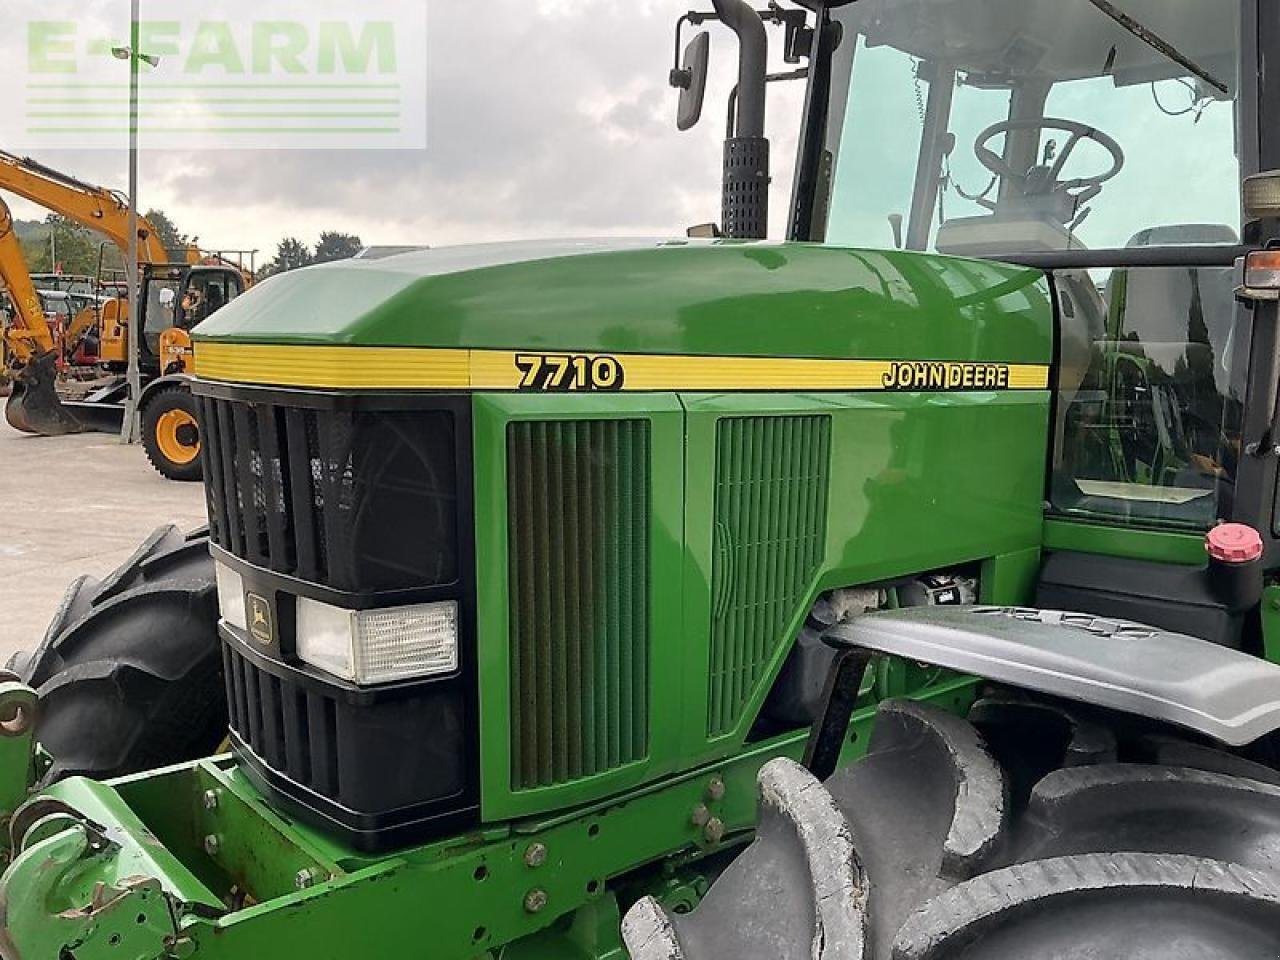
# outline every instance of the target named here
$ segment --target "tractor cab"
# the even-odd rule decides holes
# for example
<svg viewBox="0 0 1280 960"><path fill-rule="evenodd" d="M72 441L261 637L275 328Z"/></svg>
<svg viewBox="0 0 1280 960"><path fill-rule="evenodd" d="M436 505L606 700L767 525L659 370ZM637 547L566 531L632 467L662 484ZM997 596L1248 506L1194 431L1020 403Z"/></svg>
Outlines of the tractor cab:
<svg viewBox="0 0 1280 960"><path fill-rule="evenodd" d="M1258 168L1257 5L1199 0L930 0L862 0L829 13L828 161L836 162L825 236L831 242L1014 261L1046 269L1054 281L1059 333L1049 505L1051 519L1194 531L1234 517L1270 530L1270 503L1239 501L1254 310L1234 298L1241 239L1241 181Z"/></svg>
<svg viewBox="0 0 1280 960"><path fill-rule="evenodd" d="M1141 246L1238 243L1240 201L1236 149L1240 19L1239 5L1199 0L1127 0L1117 5L1086 0L904 2L873 0L852 5L840 14L850 69L843 152L831 233L911 249L980 256ZM905 233L892 224L903 218Z"/></svg>

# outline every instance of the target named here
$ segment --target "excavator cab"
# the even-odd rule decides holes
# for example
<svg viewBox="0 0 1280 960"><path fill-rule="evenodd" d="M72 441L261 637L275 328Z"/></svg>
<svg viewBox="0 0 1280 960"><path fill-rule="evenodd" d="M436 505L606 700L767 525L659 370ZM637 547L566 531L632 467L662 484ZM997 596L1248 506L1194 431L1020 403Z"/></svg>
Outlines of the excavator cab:
<svg viewBox="0 0 1280 960"><path fill-rule="evenodd" d="M190 330L243 292L245 288L244 275L237 269L226 266L181 266L166 265L149 267L143 278L143 336L141 342L141 361L144 371L156 376L166 376L186 372L190 362L191 348Z"/></svg>
<svg viewBox="0 0 1280 960"><path fill-rule="evenodd" d="M56 351L29 360L14 376L14 386L5 411L8 422L17 429L46 436L97 429L118 430L128 385L123 375L128 363L128 330L131 313L124 298L108 299L99 309L94 347L99 361L121 376L82 401L66 402L58 394L58 357ZM139 345L139 365L145 381L144 400L162 378L187 373L192 353L190 329L244 291L246 284L245 273L232 265L146 265L143 272L140 316L142 335ZM198 436L193 429L190 441L180 445L186 466L197 464Z"/></svg>

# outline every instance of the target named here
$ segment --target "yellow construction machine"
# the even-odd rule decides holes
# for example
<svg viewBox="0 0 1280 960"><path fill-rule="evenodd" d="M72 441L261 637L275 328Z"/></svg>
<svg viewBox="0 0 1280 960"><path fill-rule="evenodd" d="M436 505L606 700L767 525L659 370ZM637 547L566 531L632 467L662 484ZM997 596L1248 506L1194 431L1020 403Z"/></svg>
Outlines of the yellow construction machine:
<svg viewBox="0 0 1280 960"><path fill-rule="evenodd" d="M130 323L138 317L138 354L143 388L138 402L142 443L150 461L162 475L175 480L200 480L198 413L187 384L191 350L190 328L240 294L252 281L252 263L246 269L244 252L204 254L192 244L175 251L167 250L154 226L141 216L137 220L138 259L141 270L140 302L136 311L120 298L110 298L96 308L97 359L106 375L99 387L84 397L60 396L59 367L63 358L46 321L44 328L50 342L19 332L12 337L29 345L11 350L13 390L5 408L6 419L14 428L34 434L55 435L94 429L119 430L128 393L127 368ZM0 191L9 191L109 238L128 257L130 246L129 199L118 192L80 180L32 160L0 151ZM22 256L15 237L11 237L10 256ZM20 330L35 329L24 318ZM79 317L73 327L82 328L87 321Z"/></svg>

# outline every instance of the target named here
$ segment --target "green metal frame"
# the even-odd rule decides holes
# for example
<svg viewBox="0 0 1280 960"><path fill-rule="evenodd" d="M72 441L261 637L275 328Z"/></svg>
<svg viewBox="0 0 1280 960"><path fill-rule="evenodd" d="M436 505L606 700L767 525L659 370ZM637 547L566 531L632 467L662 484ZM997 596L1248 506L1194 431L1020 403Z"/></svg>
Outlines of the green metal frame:
<svg viewBox="0 0 1280 960"><path fill-rule="evenodd" d="M1043 528L1043 543L1045 550L1071 551L1192 566L1205 563L1204 538L1202 534L1117 526L1070 520L1047 518Z"/></svg>
<svg viewBox="0 0 1280 960"><path fill-rule="evenodd" d="M316 959L398 955L428 934L433 957L465 958L496 946L541 936L546 952L585 920L577 912L603 910L610 923L594 926L596 937L616 936L614 896L646 893L682 897L696 896L696 860L748 837L756 814L755 776L760 766L775 756L801 757L807 730L757 744L722 763L700 766L618 798L562 814L516 822L374 860L355 857L270 807L227 758L206 760L104 785L76 779L54 786L41 796L76 809L79 817L58 819L26 846L5 876L9 945L26 957L55 956L63 944L76 942L79 957L169 957L234 958L303 955ZM941 675L913 695L957 712L968 708L977 688L973 679ZM854 717L843 759L850 761L865 751L875 708L869 704ZM234 901L245 888L271 892L270 898L253 904Z"/></svg>

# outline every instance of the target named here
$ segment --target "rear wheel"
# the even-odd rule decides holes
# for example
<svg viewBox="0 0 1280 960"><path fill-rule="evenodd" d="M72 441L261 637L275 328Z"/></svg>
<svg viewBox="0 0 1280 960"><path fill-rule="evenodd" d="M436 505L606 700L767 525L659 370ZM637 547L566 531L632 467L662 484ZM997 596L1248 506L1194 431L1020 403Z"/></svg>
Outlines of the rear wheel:
<svg viewBox="0 0 1280 960"><path fill-rule="evenodd" d="M82 576L71 585L40 646L31 654L17 654L9 666L41 695L36 735L55 762L45 778L46 783L74 774L105 778L212 754L225 735L227 721L217 624L218 606L206 531L185 535L173 526L157 529L125 564L100 581Z"/></svg>
<svg viewBox="0 0 1280 960"><path fill-rule="evenodd" d="M1211 957L1238 960L1280 956L1280 793L1275 772L1218 750L1166 737L1116 732L1111 723L1081 718L1062 708L1016 700L981 701L968 721L910 700L882 703L867 756L821 784L792 760L774 760L759 773L760 825L756 840L714 883L702 903L686 916L669 915L652 899L639 900L624 921L624 937L634 960L793 958L836 960L1008 960L1030 957L1166 960Z"/></svg>
<svg viewBox="0 0 1280 960"><path fill-rule="evenodd" d="M147 400L141 412L141 436L143 447L150 462L159 473L168 479L180 481L200 481L203 475L200 457L200 435L195 398L185 386L175 384L161 388Z"/></svg>

